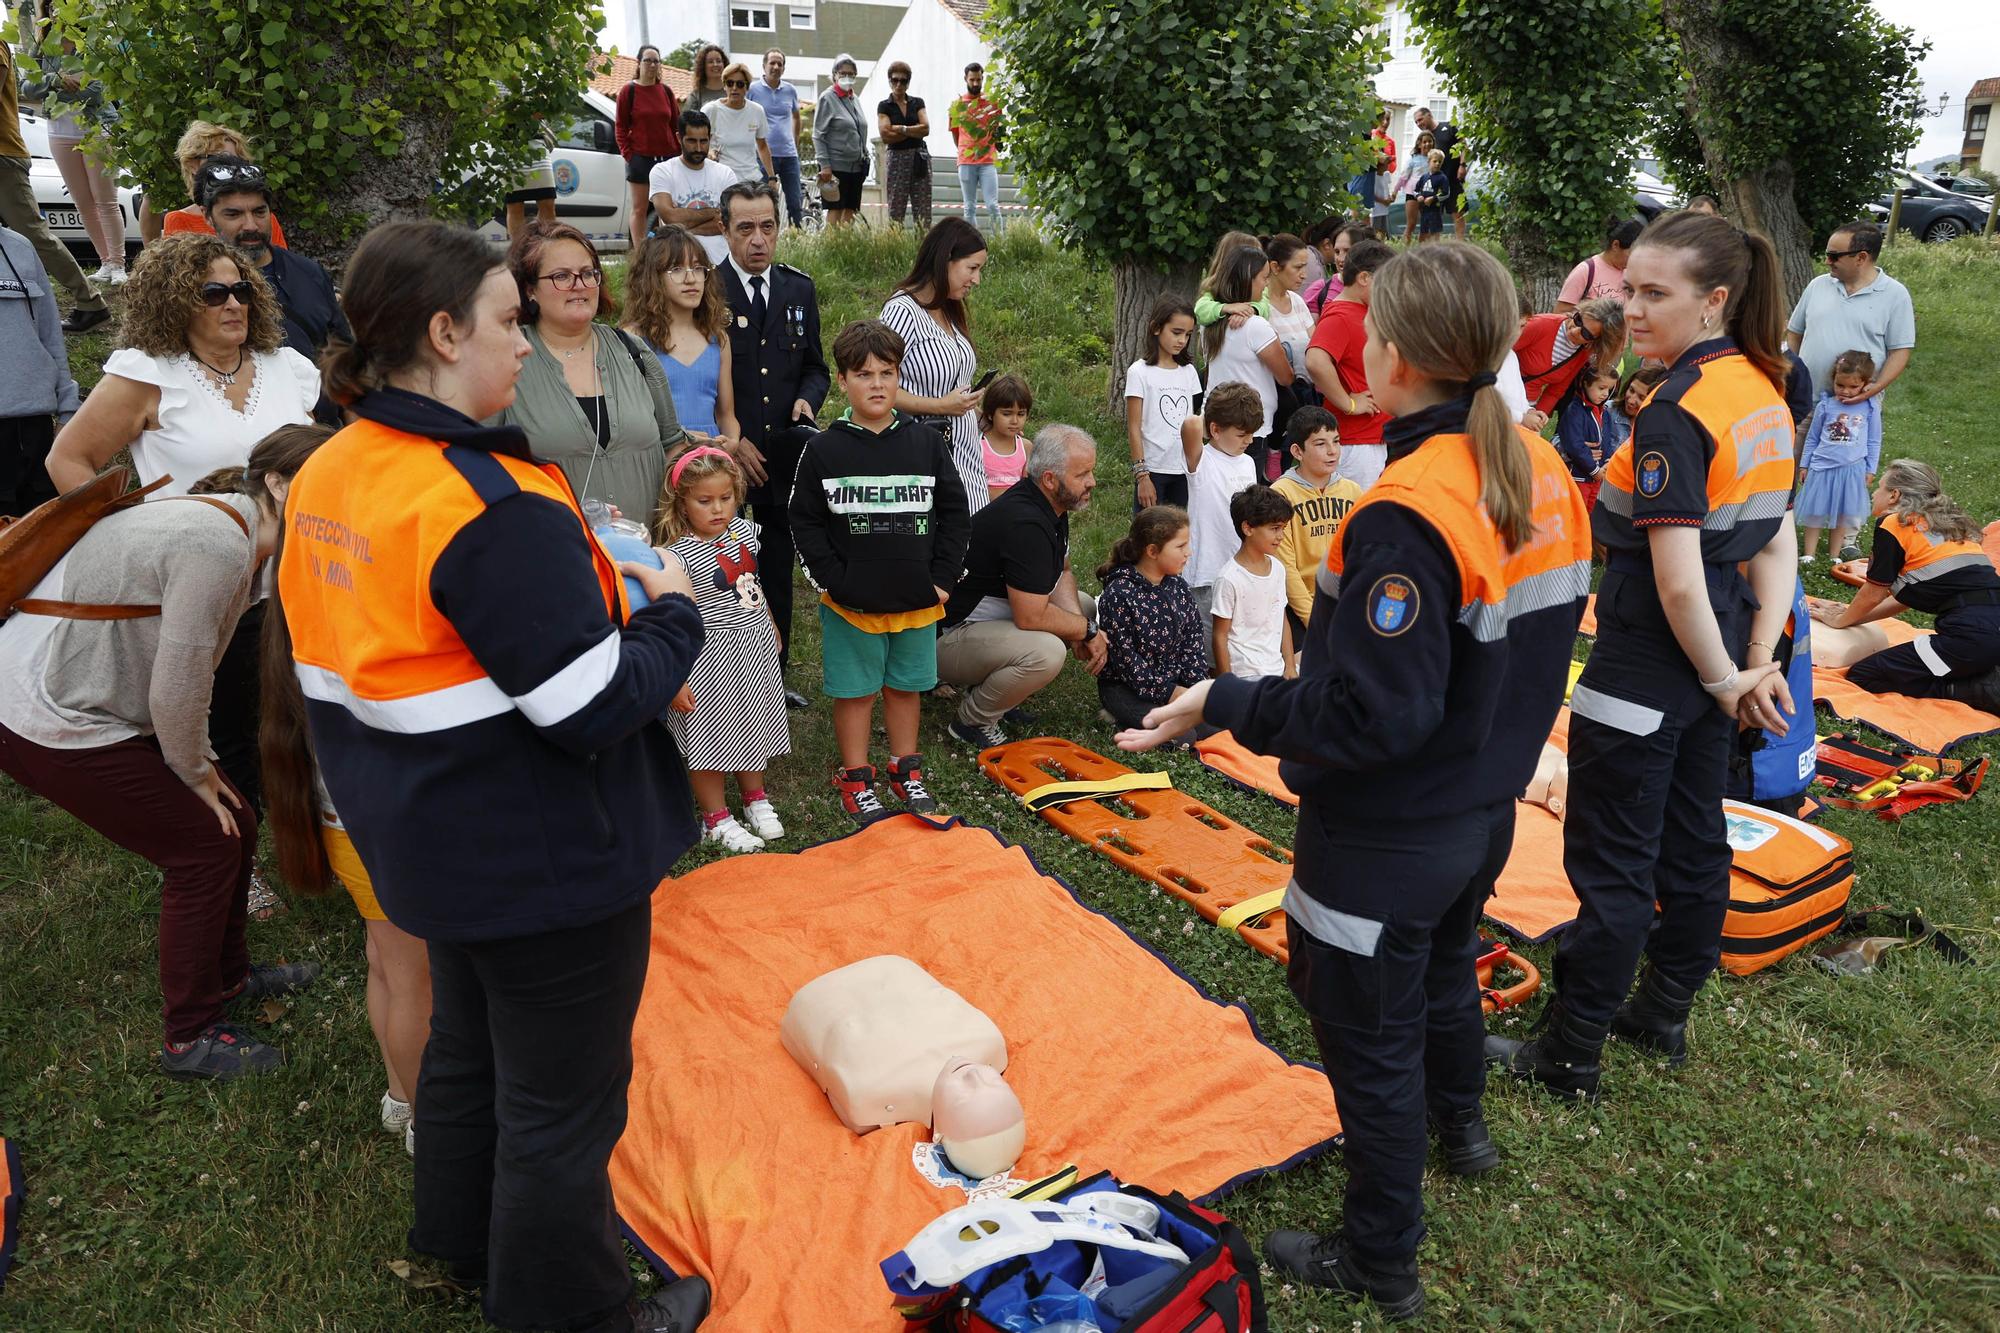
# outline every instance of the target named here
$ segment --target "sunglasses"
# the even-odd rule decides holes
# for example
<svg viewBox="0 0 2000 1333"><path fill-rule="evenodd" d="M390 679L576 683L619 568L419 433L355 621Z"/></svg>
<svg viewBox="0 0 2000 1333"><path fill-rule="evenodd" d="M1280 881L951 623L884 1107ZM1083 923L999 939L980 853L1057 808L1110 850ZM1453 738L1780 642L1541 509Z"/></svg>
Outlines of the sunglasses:
<svg viewBox="0 0 2000 1333"><path fill-rule="evenodd" d="M1851 249L1844 251L1826 251L1824 257L1826 262L1830 264L1844 258L1855 257L1867 253L1864 249Z"/></svg>
<svg viewBox="0 0 2000 1333"><path fill-rule="evenodd" d="M221 183L229 182L242 183L262 183L265 179L264 169L254 163L241 166L218 165L214 166L204 166L203 173L210 181Z"/></svg>
<svg viewBox="0 0 2000 1333"><path fill-rule="evenodd" d="M907 85L911 80L906 76L891 76L888 81L892 85Z"/></svg>
<svg viewBox="0 0 2000 1333"><path fill-rule="evenodd" d="M746 89L749 85L748 80L725 80L724 85L725 89Z"/></svg>
<svg viewBox="0 0 2000 1333"><path fill-rule="evenodd" d="M560 289L568 290L596 288L601 282L603 277L601 269L592 268L576 271L561 269L548 274L538 276L537 282L548 282Z"/></svg>
<svg viewBox="0 0 2000 1333"><path fill-rule="evenodd" d="M210 308L221 308L233 296L240 305L246 307L252 303L255 290L253 284L247 280L240 280L233 284L209 282L203 284L199 293L203 305Z"/></svg>

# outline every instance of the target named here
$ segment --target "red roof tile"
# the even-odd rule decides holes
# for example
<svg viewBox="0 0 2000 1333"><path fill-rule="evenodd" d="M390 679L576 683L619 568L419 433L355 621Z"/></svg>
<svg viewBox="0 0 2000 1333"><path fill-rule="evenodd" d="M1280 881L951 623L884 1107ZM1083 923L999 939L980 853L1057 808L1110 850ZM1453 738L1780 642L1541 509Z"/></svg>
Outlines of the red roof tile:
<svg viewBox="0 0 2000 1333"><path fill-rule="evenodd" d="M2000 77L1982 79L1975 84L1968 95L1968 101L1986 98L2000 98Z"/></svg>
<svg viewBox="0 0 2000 1333"><path fill-rule="evenodd" d="M989 0L940 0L944 7L962 21L968 28L978 34L982 31Z"/></svg>

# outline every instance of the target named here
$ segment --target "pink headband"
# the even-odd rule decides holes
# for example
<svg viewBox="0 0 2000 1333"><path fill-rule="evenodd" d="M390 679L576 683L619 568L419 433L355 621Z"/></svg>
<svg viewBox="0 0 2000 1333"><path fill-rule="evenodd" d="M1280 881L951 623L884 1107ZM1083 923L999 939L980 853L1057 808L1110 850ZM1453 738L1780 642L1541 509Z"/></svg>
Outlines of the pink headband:
<svg viewBox="0 0 2000 1333"><path fill-rule="evenodd" d="M694 460L706 456L713 456L733 461L727 452L714 446L702 445L688 451L675 461L670 471L669 482L671 488L677 489L684 471L688 464Z"/></svg>

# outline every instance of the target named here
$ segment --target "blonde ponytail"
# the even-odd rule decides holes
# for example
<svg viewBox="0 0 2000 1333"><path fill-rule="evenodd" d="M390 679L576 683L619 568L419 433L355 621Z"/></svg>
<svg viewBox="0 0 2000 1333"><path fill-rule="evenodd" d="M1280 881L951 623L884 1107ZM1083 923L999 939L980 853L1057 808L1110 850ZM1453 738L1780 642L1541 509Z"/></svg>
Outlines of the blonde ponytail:
<svg viewBox="0 0 2000 1333"><path fill-rule="evenodd" d="M1495 383L1495 371L1512 345L1518 325L1518 300L1510 274L1486 251L1462 242L1446 241L1407 250L1376 269L1368 314L1383 341L1394 344L1404 361L1415 371L1439 383L1469 385L1472 399L1465 430L1473 441L1483 507L1510 551L1525 545L1532 536L1533 473L1526 446Z"/></svg>

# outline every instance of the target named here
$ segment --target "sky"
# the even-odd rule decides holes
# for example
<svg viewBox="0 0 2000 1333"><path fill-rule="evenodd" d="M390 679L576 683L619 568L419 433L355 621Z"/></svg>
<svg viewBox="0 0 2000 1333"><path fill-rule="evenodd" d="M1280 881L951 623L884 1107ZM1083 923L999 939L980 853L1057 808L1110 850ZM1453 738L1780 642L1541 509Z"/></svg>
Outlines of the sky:
<svg viewBox="0 0 2000 1333"><path fill-rule="evenodd" d="M1964 135L1964 96L1981 78L2000 77L2000 40L1995 40L1995 7L1991 0L1875 0L1874 9L1890 22L1913 29L1919 39L1929 39L1933 48L1921 66L1929 108L1935 110L1941 95L1949 97L1943 116L1926 118L1922 124L1923 135L1910 160L1923 163L1959 151Z"/></svg>

